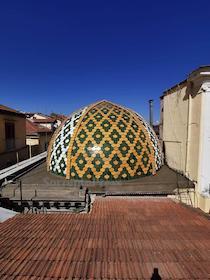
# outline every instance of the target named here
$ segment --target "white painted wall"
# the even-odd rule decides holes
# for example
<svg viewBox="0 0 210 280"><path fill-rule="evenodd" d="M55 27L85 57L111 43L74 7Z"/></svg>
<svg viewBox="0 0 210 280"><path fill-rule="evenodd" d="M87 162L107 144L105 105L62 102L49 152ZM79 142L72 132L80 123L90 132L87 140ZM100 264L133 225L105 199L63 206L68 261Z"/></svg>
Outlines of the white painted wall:
<svg viewBox="0 0 210 280"><path fill-rule="evenodd" d="M49 116L47 116L40 114L35 113L32 117L33 120L33 118L38 119L45 119Z"/></svg>
<svg viewBox="0 0 210 280"><path fill-rule="evenodd" d="M51 123L40 123L38 124L49 129L52 129L53 128L53 124Z"/></svg>
<svg viewBox="0 0 210 280"><path fill-rule="evenodd" d="M37 145L39 145L39 138L33 138L27 137L26 140L26 145L32 146Z"/></svg>
<svg viewBox="0 0 210 280"><path fill-rule="evenodd" d="M208 81L203 83L201 88L202 92L202 102L201 119L200 140L200 152L199 165L198 184L200 193L205 196L210 196L210 81Z"/></svg>
<svg viewBox="0 0 210 280"><path fill-rule="evenodd" d="M0 223L6 221L6 220L11 218L18 214L20 214L16 212L11 210L0 207Z"/></svg>

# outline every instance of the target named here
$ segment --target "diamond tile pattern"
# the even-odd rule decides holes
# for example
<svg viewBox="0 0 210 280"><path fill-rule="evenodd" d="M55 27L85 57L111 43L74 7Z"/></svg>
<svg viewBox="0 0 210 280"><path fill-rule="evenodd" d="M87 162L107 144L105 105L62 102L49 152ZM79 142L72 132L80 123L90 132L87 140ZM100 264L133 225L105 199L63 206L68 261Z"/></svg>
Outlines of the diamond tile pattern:
<svg viewBox="0 0 210 280"><path fill-rule="evenodd" d="M77 112L70 117L63 125L56 137L52 140L50 161L48 162L49 170L55 174L64 176L68 179L99 180L126 180L156 173L162 164L162 157L157 138L153 131L143 118L130 110L106 101L101 101Z"/></svg>
<svg viewBox="0 0 210 280"><path fill-rule="evenodd" d="M152 142L155 155L155 159L156 167L157 170L162 166L163 162L163 158L159 143L159 142L155 133L153 130L147 123L141 115L136 113L139 119L143 124L146 128L150 136L150 138Z"/></svg>
<svg viewBox="0 0 210 280"><path fill-rule="evenodd" d="M54 140L53 138L53 143L51 151L49 151L50 154L48 166L49 166L49 170L53 173L57 175L66 176L66 175L67 153L72 135L75 128L79 120L84 112L85 112L86 108L84 108L72 114L64 123L61 128L58 128L58 132L55 138Z"/></svg>

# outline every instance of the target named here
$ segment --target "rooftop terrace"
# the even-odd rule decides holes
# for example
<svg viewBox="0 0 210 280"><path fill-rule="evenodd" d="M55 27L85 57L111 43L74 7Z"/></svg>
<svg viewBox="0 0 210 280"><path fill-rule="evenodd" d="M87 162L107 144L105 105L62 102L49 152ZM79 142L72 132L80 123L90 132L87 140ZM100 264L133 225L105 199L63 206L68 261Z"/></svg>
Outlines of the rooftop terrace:
<svg viewBox="0 0 210 280"><path fill-rule="evenodd" d="M1 196L0 200L3 206L18 211L24 207L25 212L30 212L35 210L39 212L50 211L57 209L66 209L80 211L85 208L87 199L86 193L109 196L112 195L141 195L164 196L176 194L178 187L186 189L190 187L194 188L194 184L181 175L170 169L166 166L164 166L153 176L147 176L136 179L121 181L95 181L69 180L50 174L46 169L46 163L42 163L18 178L22 181L22 193L18 182L6 185L1 191Z"/></svg>

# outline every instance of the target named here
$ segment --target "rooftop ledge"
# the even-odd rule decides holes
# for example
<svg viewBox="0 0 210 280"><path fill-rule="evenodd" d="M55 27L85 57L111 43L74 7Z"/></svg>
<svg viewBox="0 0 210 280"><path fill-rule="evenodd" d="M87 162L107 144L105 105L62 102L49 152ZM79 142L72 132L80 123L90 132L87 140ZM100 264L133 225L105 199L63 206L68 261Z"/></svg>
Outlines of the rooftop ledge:
<svg viewBox="0 0 210 280"><path fill-rule="evenodd" d="M165 95L171 91L178 87L183 86L190 80L192 81L193 80L196 78L198 78L202 76L202 77L205 76L210 76L210 65L205 65L207 66L201 66L198 68L194 70L188 75L187 74L187 78L171 87L171 88L166 89L163 93L163 95L159 98L163 98L164 96Z"/></svg>

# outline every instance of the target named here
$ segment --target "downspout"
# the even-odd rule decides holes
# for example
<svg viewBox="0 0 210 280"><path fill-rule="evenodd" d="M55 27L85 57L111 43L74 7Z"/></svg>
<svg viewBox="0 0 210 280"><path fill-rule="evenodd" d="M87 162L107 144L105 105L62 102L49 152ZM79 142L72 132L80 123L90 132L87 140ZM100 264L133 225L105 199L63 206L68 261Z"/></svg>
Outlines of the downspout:
<svg viewBox="0 0 210 280"><path fill-rule="evenodd" d="M189 177L189 175L187 171L188 167L188 162L189 146L189 141L190 131L189 133L190 128L190 124L191 108L191 92L189 93L188 104L187 121L187 127L186 144L185 161L185 175L188 179ZM192 83L189 84L191 85L190 89L190 91L192 87Z"/></svg>

